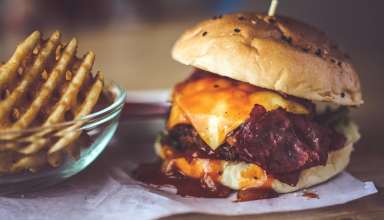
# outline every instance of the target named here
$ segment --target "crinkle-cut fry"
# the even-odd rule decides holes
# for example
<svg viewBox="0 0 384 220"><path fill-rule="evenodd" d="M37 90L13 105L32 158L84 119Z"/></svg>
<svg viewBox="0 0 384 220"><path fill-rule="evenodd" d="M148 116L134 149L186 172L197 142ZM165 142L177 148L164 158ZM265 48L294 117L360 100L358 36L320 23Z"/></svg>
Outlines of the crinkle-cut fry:
<svg viewBox="0 0 384 220"><path fill-rule="evenodd" d="M48 117L46 121L44 122L43 126L49 126L59 122L63 120L65 112L66 111L71 108L72 104L77 100L77 94L79 91L91 69L92 68L95 56L93 52L89 52L85 57L78 70L75 76L69 84L67 89L62 96L59 101L52 113ZM34 142L30 145L26 147L19 150L18 152L25 154L32 154L37 152L43 148L48 141L49 140L43 141L43 140L38 142ZM34 135L37 139L52 130L47 130Z"/></svg>
<svg viewBox="0 0 384 220"><path fill-rule="evenodd" d="M36 171L47 163L47 157L45 152L40 152L40 153L29 155L23 157L17 161L11 166L10 171L12 173L20 172L21 171L28 170L34 172Z"/></svg>
<svg viewBox="0 0 384 220"><path fill-rule="evenodd" d="M11 79L15 77L17 70L27 55L32 52L32 51L36 45L40 40L40 32L36 31L30 35L21 43L18 45L14 53L7 63L1 66L0 71L0 89L2 89L4 85L5 84Z"/></svg>
<svg viewBox="0 0 384 220"><path fill-rule="evenodd" d="M22 80L19 84L6 99L0 102L0 119L4 119L7 114L11 111L14 105L20 98L28 93L28 88L33 82L36 77L42 72L46 62L51 54L55 49L59 42L60 38L60 32L54 32L49 39L42 50L39 53L34 61L33 65L27 70Z"/></svg>
<svg viewBox="0 0 384 220"><path fill-rule="evenodd" d="M68 65L75 55L75 53L77 46L77 39L72 39L68 45L67 45L58 62L53 69L49 75L49 77L42 87L39 91L32 103L27 110L21 117L11 128L11 130L21 129L25 128L30 125L30 124L36 117L42 107L47 103L53 92L56 88L59 81L66 71Z"/></svg>
<svg viewBox="0 0 384 220"><path fill-rule="evenodd" d="M75 120L81 119L83 117L87 115L91 112L97 101L102 91L103 87L103 75L99 72L95 81L88 93L76 116L75 115ZM63 149L67 146L71 145L74 141L78 139L81 133L79 129L86 121L80 121L69 127L60 132L62 137L49 149L48 154L51 154Z"/></svg>

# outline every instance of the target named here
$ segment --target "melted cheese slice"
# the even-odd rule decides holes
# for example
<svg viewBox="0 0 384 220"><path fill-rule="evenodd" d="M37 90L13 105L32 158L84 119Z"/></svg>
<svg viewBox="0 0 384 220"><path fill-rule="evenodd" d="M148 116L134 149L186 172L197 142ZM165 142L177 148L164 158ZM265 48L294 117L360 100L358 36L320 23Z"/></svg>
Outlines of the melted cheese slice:
<svg viewBox="0 0 384 220"><path fill-rule="evenodd" d="M190 123L195 128L202 139L214 150L218 148L225 140L226 135L244 122L248 118L251 111L255 104L261 105L268 111L276 109L280 107L290 112L301 114L305 114L309 112L305 107L295 102L285 99L277 93L256 87L249 84L217 76L207 74L207 76L194 79L193 78L177 85L173 94L173 103L167 127L171 128L177 124L184 123Z"/></svg>
<svg viewBox="0 0 384 220"><path fill-rule="evenodd" d="M222 184L223 185L235 190L240 190L249 188L266 187L266 183L268 183L268 177L266 173L263 169L258 166L254 164L242 162L233 162L221 160L215 160L196 158L191 159L187 159L183 157L171 159L170 158L167 162L173 165L174 169L175 168L184 175L192 178L199 179L204 178L204 176L209 175L213 180Z"/></svg>

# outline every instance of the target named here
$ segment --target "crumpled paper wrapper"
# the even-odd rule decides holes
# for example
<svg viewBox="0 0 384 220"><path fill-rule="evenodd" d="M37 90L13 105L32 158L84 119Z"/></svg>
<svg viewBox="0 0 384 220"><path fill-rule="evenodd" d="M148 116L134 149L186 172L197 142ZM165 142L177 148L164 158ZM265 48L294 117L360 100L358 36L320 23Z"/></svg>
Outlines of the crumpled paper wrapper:
<svg viewBox="0 0 384 220"><path fill-rule="evenodd" d="M171 192L141 185L121 173L118 181L105 175L102 182L89 182L85 184L79 184L68 183L51 189L43 193L37 193L27 196L20 196L16 198L0 197L0 213L1 219L15 220L19 219L32 220L65 219L99 220L108 219L154 219L175 214L186 213L202 213L226 215L241 215L267 213L300 210L323 207L333 205L342 204L377 192L372 182L361 182L345 172L332 180L309 190L319 195L319 199L310 199L303 197L301 192L286 194L276 198L237 203L232 202L234 197L223 199L188 198L181 197ZM116 169L117 173L122 172Z"/></svg>
<svg viewBox="0 0 384 220"><path fill-rule="evenodd" d="M186 198L178 195L170 188L158 188L145 185L132 179L129 174L131 169L139 163L155 159L152 146L156 132L160 130L163 125L163 121L132 123L121 125L118 134L107 150L93 165L83 172L58 185L42 191L5 197L0 197L0 219L15 220L35 220L66 219L97 220L112 219L116 220L137 219L154 219L175 214L188 213L202 213L226 215L243 215L301 210L335 205L344 203L378 192L372 182L362 182L345 172L325 183L314 187L307 190L317 193L319 198L310 199L302 195L303 191L282 195L276 198L237 203L233 202L236 195L226 199Z"/></svg>

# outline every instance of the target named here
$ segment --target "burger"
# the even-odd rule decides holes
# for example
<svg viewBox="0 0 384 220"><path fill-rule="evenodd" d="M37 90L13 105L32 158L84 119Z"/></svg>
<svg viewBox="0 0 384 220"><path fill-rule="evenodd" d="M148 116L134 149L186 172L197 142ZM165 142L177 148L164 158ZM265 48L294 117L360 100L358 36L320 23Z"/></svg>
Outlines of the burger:
<svg viewBox="0 0 384 220"><path fill-rule="evenodd" d="M200 196L224 197L236 190L240 201L264 198L299 190L324 182L343 171L349 163L353 145L359 138L357 126L349 119L348 110L363 103L359 78L348 56L322 32L313 27L290 18L252 13L235 13L215 17L200 23L186 31L176 42L172 51L172 56L177 62L194 67L192 74L185 80L174 87L171 100L171 107L165 129L156 142L155 147L157 153L162 160L160 171L178 190L191 195L195 192Z"/></svg>

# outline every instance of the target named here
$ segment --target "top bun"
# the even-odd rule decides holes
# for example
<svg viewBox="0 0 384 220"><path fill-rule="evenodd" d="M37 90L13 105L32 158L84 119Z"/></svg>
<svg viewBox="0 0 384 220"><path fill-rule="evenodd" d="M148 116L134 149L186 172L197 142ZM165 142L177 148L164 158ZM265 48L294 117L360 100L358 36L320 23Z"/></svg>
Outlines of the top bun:
<svg viewBox="0 0 384 220"><path fill-rule="evenodd" d="M188 30L180 37L174 46L172 53L173 58L181 63L252 84L261 87L283 92L287 94L311 100L331 102L341 105L359 105L363 103L360 86L359 78L348 57L334 43L330 41L324 33L308 25L289 18L277 16L272 17L265 15L253 13L236 13L216 17L202 22Z"/></svg>

